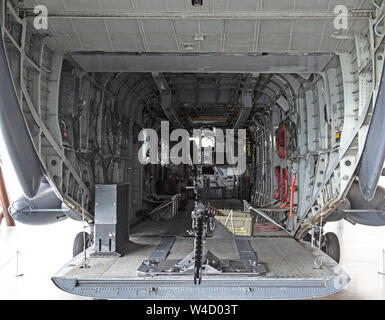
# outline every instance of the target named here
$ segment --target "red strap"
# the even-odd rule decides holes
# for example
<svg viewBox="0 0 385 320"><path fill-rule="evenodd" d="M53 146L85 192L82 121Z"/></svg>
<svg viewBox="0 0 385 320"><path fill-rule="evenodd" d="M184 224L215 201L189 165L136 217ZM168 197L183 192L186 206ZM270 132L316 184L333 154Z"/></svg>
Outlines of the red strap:
<svg viewBox="0 0 385 320"><path fill-rule="evenodd" d="M276 137L276 142L278 155L281 159L285 159L286 155L285 137L285 133L286 129L285 130L285 125L282 121L279 126L278 131Z"/></svg>
<svg viewBox="0 0 385 320"><path fill-rule="evenodd" d="M292 219L293 207L293 199L294 195L295 181L296 177L293 173L292 178L291 190L290 203L290 217L288 218Z"/></svg>
<svg viewBox="0 0 385 320"><path fill-rule="evenodd" d="M282 171L282 176L281 191L282 189L281 196L281 201L284 202L288 201L288 176L287 172L288 172L287 168L283 168Z"/></svg>
<svg viewBox="0 0 385 320"><path fill-rule="evenodd" d="M286 202L279 207L278 208L278 209L282 209L282 208L286 207L286 206L288 202L287 200Z"/></svg>
<svg viewBox="0 0 385 320"><path fill-rule="evenodd" d="M281 168L280 166L276 166L275 169L275 175L278 187L274 192L274 198L277 200L281 199L280 198L281 180Z"/></svg>

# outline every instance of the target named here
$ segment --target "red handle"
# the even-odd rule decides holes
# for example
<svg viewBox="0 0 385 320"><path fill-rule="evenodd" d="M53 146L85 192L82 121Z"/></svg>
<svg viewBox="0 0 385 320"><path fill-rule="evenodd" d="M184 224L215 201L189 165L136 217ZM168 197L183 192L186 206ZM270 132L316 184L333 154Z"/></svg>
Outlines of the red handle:
<svg viewBox="0 0 385 320"><path fill-rule="evenodd" d="M296 176L294 175L292 175L291 193L290 202L290 219L292 219L293 205L294 190L295 186L295 182Z"/></svg>

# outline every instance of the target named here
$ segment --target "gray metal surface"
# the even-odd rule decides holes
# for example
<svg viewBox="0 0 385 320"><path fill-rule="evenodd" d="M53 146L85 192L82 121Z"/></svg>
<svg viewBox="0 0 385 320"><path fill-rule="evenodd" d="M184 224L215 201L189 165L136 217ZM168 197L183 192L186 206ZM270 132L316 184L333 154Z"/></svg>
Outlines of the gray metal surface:
<svg viewBox="0 0 385 320"><path fill-rule="evenodd" d="M166 259L173 245L176 238L175 236L167 236L165 237L161 237L161 239L154 252L150 254L149 260L162 260Z"/></svg>
<svg viewBox="0 0 385 320"><path fill-rule="evenodd" d="M16 93L11 73L9 67L4 45L3 33L2 27L0 27L0 73L1 77L0 96L0 130L10 158L21 186L26 197L32 198L36 195L41 182L42 176L41 166L25 122L24 117L19 104L19 98Z"/></svg>
<svg viewBox="0 0 385 320"><path fill-rule="evenodd" d="M69 208L63 208L61 200L57 196L54 191L48 183L43 183L42 182L37 194L33 199L29 199L23 196L11 203L9 210L10 213L15 220L25 224L36 225L42 225L55 223L61 221L67 217L67 214L71 214Z"/></svg>
<svg viewBox="0 0 385 320"><path fill-rule="evenodd" d="M194 299L207 300L211 299L222 300L251 299L299 299L321 297L339 292L341 288L335 286L335 283L344 281L344 278L337 276L330 279L297 279L299 280L285 279L251 280L247 279L238 280L235 284L233 280L214 280L201 284L198 289L188 280L183 281L181 280L153 281L146 283L139 283L135 281L115 279L105 280L101 281L97 279L69 279L58 277L53 278L54 284L61 289L70 293L94 298L115 299L158 299L171 300Z"/></svg>
<svg viewBox="0 0 385 320"><path fill-rule="evenodd" d="M266 56L241 54L234 55L228 54L221 54L201 55L197 54L187 55L147 54L135 55L123 53L78 52L72 54L72 56L77 63L87 72L200 72L247 73L251 72L270 73L314 73L321 72L327 63L333 56L329 54L311 55L298 55L276 54Z"/></svg>
<svg viewBox="0 0 385 320"><path fill-rule="evenodd" d="M266 1L260 0L245 0L229 1L205 0L203 7L193 7L190 0L166 0L162 1L142 0L123 1L119 0L99 1L91 0L73 1L51 0L27 0L19 7L32 9L36 5L47 5L49 12L49 32L54 36L47 39L47 43L56 50L64 52L83 51L92 51L161 52L181 52L185 53L208 52L340 52L346 52L354 46L354 39L333 28L334 6L344 4L348 9L350 33L367 31L369 15L376 9L370 1L354 0L337 1L295 0Z"/></svg>
<svg viewBox="0 0 385 320"><path fill-rule="evenodd" d="M253 260L258 261L257 255L251 246L249 240L243 239L239 238L235 238L235 242L238 249L239 255L240 255L240 259Z"/></svg>
<svg viewBox="0 0 385 320"><path fill-rule="evenodd" d="M5 92L1 94L2 99L10 99L6 107L10 108L14 103L12 96L16 95L22 114L18 114L17 108L0 118L7 121L0 127L7 131L4 135L17 172L23 172L24 176L20 178L21 184L32 190L25 190L26 195L31 198L36 195L36 191L40 185L41 171L42 171L58 196L73 210L79 212L81 201L86 203L90 200L88 188L84 185L88 182L82 180L81 174L78 169L78 163L64 150L58 117L58 103L59 87L63 54L54 54L44 41L44 36L31 31L26 20L21 18L10 1L1 1L2 11L2 35L6 45L6 52L9 64L4 59L0 65L4 69L3 76L11 72L14 87L9 83L4 82ZM14 155L15 148L20 146L24 148ZM85 213L87 220L91 218L86 207ZM21 118L24 122L25 129L18 122ZM12 139L8 142L9 135L13 135ZM38 157L37 163L34 154ZM9 72L5 68L9 66Z"/></svg>
<svg viewBox="0 0 385 320"><path fill-rule="evenodd" d="M60 270L52 279L59 288L71 293L90 297L105 298L152 299L269 299L308 298L328 295L337 292L347 285L350 279L346 273L338 267L334 261L322 253L323 268L314 270L313 265L316 254L312 249L290 238L277 238L273 239L257 238L251 241L253 249L258 252L259 259L265 264L268 271L266 275L230 276L212 274L204 276L200 286L194 286L191 275L138 277L137 268L150 254L159 242L159 238L140 237L132 239L133 243L129 254L118 258L90 258L88 269L80 269L82 255L77 256ZM234 257L235 246L234 239L207 239L208 250L213 250L220 259L239 259L238 255ZM192 251L191 239L185 239L177 238L168 259L181 259ZM89 248L88 253L93 251Z"/></svg>
<svg viewBox="0 0 385 320"><path fill-rule="evenodd" d="M379 86L379 90L373 113L373 119L369 128L367 139L360 163L359 175L358 173L360 187L366 201L370 201L375 195L377 185L383 169L385 158L385 139L382 139L385 135L385 72L384 74L385 65L384 63L381 81Z"/></svg>
<svg viewBox="0 0 385 320"><path fill-rule="evenodd" d="M349 31L336 31L332 23L336 1L283 0L278 2L255 0L225 1L207 1L203 8L195 10L189 1L165 0L156 4L151 0L113 1L34 1L30 0L14 9L10 1L3 1L3 31L6 36L10 68L23 113L17 120L24 119L50 183L70 207L80 212L85 202L92 213L93 183L130 182L129 218L136 218L147 209L142 200L155 190L147 185L154 173L139 164L135 156L138 145L135 139L138 130L149 125L148 118L143 116L145 111L158 109L156 87L150 72L249 73L263 72L256 81L252 109L238 115L240 123L250 114L247 125L254 133L256 152L253 193L258 206L271 204L275 187L273 168L279 165L297 176L298 192L295 199L294 218L265 214L270 221L286 221L284 228L299 237L341 201L354 178L365 142L373 111L372 100L377 89L383 62L383 37L374 34L372 25L383 20L384 5L373 13L373 4L362 0L349 0L344 3L349 9ZM156 291L157 286L148 286L165 280L168 291L160 290L160 297L175 293L171 279L152 279L148 282L136 282L135 273L139 264L154 251L157 241L142 238L122 245L130 247L122 258L91 259L91 268L86 270L75 269L59 279L79 279L78 289L120 295L115 285L133 285L132 291L124 293L128 296L140 295L138 287ZM341 279L332 272L315 271L311 269L313 257L297 248L291 239L275 239L250 243L269 270L267 277L277 285L281 279L293 279L298 286L324 285L330 292L340 287L327 284L330 279ZM40 32L29 26L34 20L19 13L19 8L31 8L37 4L46 4L51 14L48 31ZM238 259L239 252L233 239L208 239L207 246L222 259ZM110 202L104 209L105 219L101 219L100 239L110 241L118 234L117 227L128 228L128 222L111 219L107 212L112 206ZM288 134L288 159L278 159L274 149L275 130L286 119ZM181 259L191 251L192 239L176 239L169 259ZM225 285L222 278L211 278L212 284L225 287L223 295L244 294L234 289L231 277ZM149 225L153 235L169 232L170 224ZM62 53L71 53L82 69L72 61L62 64ZM178 235L186 229L185 221L180 219L173 232ZM287 296L307 296L312 293L299 290ZM209 296L222 295L218 288L212 287ZM114 243L107 241L108 252L115 252ZM265 292L266 297L272 292L279 298L284 294L274 290ZM186 291L191 296L199 296L203 292ZM280 289L284 292L289 282L281 282ZM8 93L14 91L7 76ZM160 118L156 113L150 122L156 123ZM175 96L189 97L176 89ZM163 107L169 108L172 102L166 101ZM88 159L101 158L92 164ZM124 71L149 73L129 74ZM294 101L299 91L299 102Z"/></svg>
<svg viewBox="0 0 385 320"><path fill-rule="evenodd" d="M129 208L128 204L130 200L129 195L130 184L126 184L122 185L96 185L95 188L95 242L95 256L121 255L126 248L126 244L129 237Z"/></svg>
<svg viewBox="0 0 385 320"><path fill-rule="evenodd" d="M344 218L351 222L371 226L385 226L385 189L380 186L377 187L373 198L369 201L366 200L365 197L361 191L358 182L354 182L351 187L347 196L348 201L349 199L350 208L345 208L345 214Z"/></svg>
<svg viewBox="0 0 385 320"><path fill-rule="evenodd" d="M299 236L319 221L320 215L334 209L343 198L354 176L361 155L372 113L371 97L378 84L383 62L382 38L372 32L373 25L382 21L384 5L374 11L374 4L358 0L344 2L348 9L348 30L337 30L333 24L335 1L323 2L302 0L273 2L250 0L220 2L206 1L202 8L192 8L191 2L171 0L155 4L151 1L108 1L25 1L14 8L10 1L1 1L3 9L3 30L7 43L7 52L18 95L23 103L23 115L44 170L55 191L71 209L81 214L81 205L85 203L86 211L93 213L94 183L131 183L130 218L137 219L149 205L143 201L155 191L156 182L151 180L151 188L146 188L146 181L158 172L141 166L135 154L140 145L136 138L139 129L158 123L164 117L152 73L167 71L181 73L186 79L196 80L196 102L206 96L199 75L216 72L228 73L259 74L256 80L252 110L239 109L240 82L234 81L232 93L230 125L243 122L248 113L246 125L253 133L254 159L249 159L257 168L250 178L250 198L258 207L271 203L277 186L274 176L274 167L288 168L290 177L296 171L298 188L294 195L294 219L285 220L285 212L272 216L274 221L286 221L284 227L293 235ZM24 15L24 8L32 8L37 4L47 5L50 14L48 31L37 31L32 27L33 17ZM274 146L275 132L283 120L287 126L287 159L278 159ZM178 86L171 94L171 107L178 112L177 100L186 101L192 97ZM209 89L219 89L222 76L214 78L215 86L211 84ZM206 108L221 114L212 100ZM220 90L216 90L218 101L225 102ZM75 61L68 55L63 53L74 53ZM92 216L86 214L88 222L92 222ZM297 104L297 92L302 92ZM80 68L75 62L81 58ZM124 70L141 72L133 74ZM149 110L149 118L143 116Z"/></svg>
<svg viewBox="0 0 385 320"><path fill-rule="evenodd" d="M243 277L249 275L261 275L266 273L266 269L262 263L258 263L252 259L248 260L244 259L236 260L219 259L210 252L207 252L207 256L203 256L202 275L205 276L219 275L226 276L233 276L235 282L239 277ZM147 260L142 263L138 269L138 275L142 277L157 276L162 276L166 275L173 276L178 276L181 274L188 274L192 276L194 272L194 260L190 259L188 265L179 265L184 260L167 260L155 261ZM193 258L194 253L192 253L185 258ZM210 278L204 278L204 282ZM212 257L211 262L209 257Z"/></svg>

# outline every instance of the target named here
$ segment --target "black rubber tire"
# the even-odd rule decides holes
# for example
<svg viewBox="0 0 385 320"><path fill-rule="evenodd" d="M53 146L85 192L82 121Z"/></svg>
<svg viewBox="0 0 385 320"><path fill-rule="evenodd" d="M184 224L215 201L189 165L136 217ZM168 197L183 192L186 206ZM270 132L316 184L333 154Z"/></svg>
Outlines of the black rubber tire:
<svg viewBox="0 0 385 320"><path fill-rule="evenodd" d="M338 263L340 262L340 246L339 241L337 235L331 232L329 232L324 235L325 240L325 244L322 248L323 253L324 252Z"/></svg>
<svg viewBox="0 0 385 320"><path fill-rule="evenodd" d="M82 252L83 252L84 246L84 238L83 233L85 232L81 232L77 234L74 240L73 249L73 258ZM86 248L90 247L91 243L91 239L90 234L86 232L85 235L86 244Z"/></svg>
<svg viewBox="0 0 385 320"><path fill-rule="evenodd" d="M310 233L307 233L303 238L302 240L306 242L311 242L312 237Z"/></svg>

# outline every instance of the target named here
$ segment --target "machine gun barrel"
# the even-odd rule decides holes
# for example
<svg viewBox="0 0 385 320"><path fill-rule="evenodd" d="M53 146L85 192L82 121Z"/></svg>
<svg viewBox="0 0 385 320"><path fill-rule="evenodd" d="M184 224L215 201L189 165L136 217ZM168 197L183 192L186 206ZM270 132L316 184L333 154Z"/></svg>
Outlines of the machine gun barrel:
<svg viewBox="0 0 385 320"><path fill-rule="evenodd" d="M194 248L195 253L194 274L194 284L199 284L201 283L202 275L202 270L203 248L203 221L204 219L202 215L201 215L197 217L196 231L195 236L195 250Z"/></svg>
<svg viewBox="0 0 385 320"><path fill-rule="evenodd" d="M208 211L205 207L203 203L200 202L195 205L194 212L193 216L195 221L194 225L195 229L194 255L194 284L200 284L202 279L203 251L203 241L207 231L207 226L204 225L208 223L210 215Z"/></svg>

